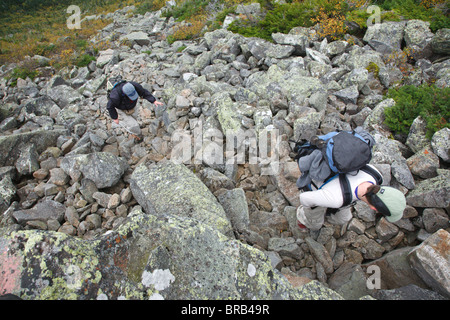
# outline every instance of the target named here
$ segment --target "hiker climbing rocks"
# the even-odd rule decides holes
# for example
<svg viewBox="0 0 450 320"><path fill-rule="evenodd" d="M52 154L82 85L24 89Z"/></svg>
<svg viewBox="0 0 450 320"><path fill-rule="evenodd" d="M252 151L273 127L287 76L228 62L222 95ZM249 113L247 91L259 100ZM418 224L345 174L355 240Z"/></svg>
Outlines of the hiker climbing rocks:
<svg viewBox="0 0 450 320"><path fill-rule="evenodd" d="M140 84L132 81L128 82L124 81L120 81L119 83L115 84L111 90L108 95L108 100L107 109L111 117L116 124L119 124L119 116L117 110L121 110L127 114L132 114L137 103L139 96L147 100L152 103L157 107L163 105L163 103L157 101L155 97L147 90L143 88Z"/></svg>
<svg viewBox="0 0 450 320"><path fill-rule="evenodd" d="M135 109L139 96L154 104L156 107L164 104L155 100L156 99L149 91L145 89L138 83L131 81L125 81L119 76L108 80L107 84L108 98L107 109L112 119L116 125L119 125L134 137L137 142L142 141L140 125L132 115L135 113ZM119 115L121 120L119 121Z"/></svg>
<svg viewBox="0 0 450 320"><path fill-rule="evenodd" d="M335 176L321 186L316 190L308 191L300 193L300 205L297 210L298 225L302 231L314 230L319 230L322 226L324 222L326 214L334 211L328 219L332 223L341 225L351 220L352 216L350 210L329 210L332 209L339 209L346 206L344 203L344 194L342 185L339 176ZM381 214L390 222L395 222L401 219L406 205L406 200L402 192L392 187L379 185L374 177L365 171L359 170L356 175L348 174L344 174L348 185L351 203L360 200L368 204L370 208ZM372 165L366 165L369 167L379 173Z"/></svg>
<svg viewBox="0 0 450 320"><path fill-rule="evenodd" d="M301 175L297 181L298 188L303 191L300 195L300 205L297 210L298 225L302 231L319 230L323 224L327 213L332 213L328 220L332 223L341 225L353 218L349 210L339 210L359 200L366 202L373 209L380 213L390 222L395 222L402 218L407 203L402 192L394 188L382 185L383 180L380 172L373 166L368 164L372 158L371 150L375 142L372 136L366 131L359 127L352 131L341 131L331 132L325 135L312 137L310 142L297 142L295 149L297 153L295 159L298 163Z"/></svg>

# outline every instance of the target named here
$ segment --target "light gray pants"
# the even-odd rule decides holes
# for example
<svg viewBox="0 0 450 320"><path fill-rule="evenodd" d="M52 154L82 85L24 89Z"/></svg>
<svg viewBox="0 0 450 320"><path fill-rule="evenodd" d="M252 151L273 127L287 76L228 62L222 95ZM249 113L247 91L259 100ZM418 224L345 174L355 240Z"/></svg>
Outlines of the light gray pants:
<svg viewBox="0 0 450 320"><path fill-rule="evenodd" d="M316 207L313 209L309 207L299 206L297 210L297 217L298 221L304 225L309 229L313 231L316 231L320 229L324 223L326 214L327 208L321 207ZM344 207L338 211L327 218L327 221L332 224L338 225L342 225L351 220L352 218L350 207Z"/></svg>

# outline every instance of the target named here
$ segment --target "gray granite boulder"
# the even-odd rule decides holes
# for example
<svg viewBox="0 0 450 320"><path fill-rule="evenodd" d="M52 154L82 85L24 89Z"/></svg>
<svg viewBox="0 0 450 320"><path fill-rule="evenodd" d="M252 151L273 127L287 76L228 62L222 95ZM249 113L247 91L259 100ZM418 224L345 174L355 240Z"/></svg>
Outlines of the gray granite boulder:
<svg viewBox="0 0 450 320"><path fill-rule="evenodd" d="M68 156L64 157L61 162L61 167L68 176L73 176L78 171L82 173L84 177L93 181L99 190L100 189L110 187L116 184L128 168L127 162L122 158L107 152L96 152L94 153Z"/></svg>
<svg viewBox="0 0 450 320"><path fill-rule="evenodd" d="M147 167L144 163L138 166L133 172L130 182L131 190L135 198L147 214L155 215L159 216L169 214L184 217L188 217L207 225L214 227L225 235L233 237L231 224L227 217L223 208L214 196L202 181L183 164L176 164L171 161L165 161L153 166Z"/></svg>

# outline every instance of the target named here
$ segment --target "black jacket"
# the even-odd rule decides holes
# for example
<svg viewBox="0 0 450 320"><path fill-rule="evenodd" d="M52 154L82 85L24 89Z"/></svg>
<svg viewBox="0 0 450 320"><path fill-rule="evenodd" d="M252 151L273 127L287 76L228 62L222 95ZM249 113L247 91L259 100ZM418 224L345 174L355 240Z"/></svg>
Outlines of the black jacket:
<svg viewBox="0 0 450 320"><path fill-rule="evenodd" d="M112 119L114 120L118 118L118 115L116 109L125 110L130 110L136 107L137 101L132 101L123 93L122 88L126 83L126 81L116 86L110 93L109 99L107 105L107 109ZM152 103L156 102L156 99L149 91L145 89L139 84L133 81L129 81L135 88L137 92L140 97L145 99Z"/></svg>

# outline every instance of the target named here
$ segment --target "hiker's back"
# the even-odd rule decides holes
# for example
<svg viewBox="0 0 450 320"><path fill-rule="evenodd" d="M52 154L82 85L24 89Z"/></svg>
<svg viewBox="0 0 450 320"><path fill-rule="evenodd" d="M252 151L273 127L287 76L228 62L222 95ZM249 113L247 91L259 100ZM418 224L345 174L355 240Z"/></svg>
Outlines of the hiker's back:
<svg viewBox="0 0 450 320"><path fill-rule="evenodd" d="M302 174L297 181L298 188L306 190L310 189L310 184L315 182L320 183L338 174L348 173L355 174L370 162L372 155L371 151L375 142L372 136L368 132L359 127L352 131L334 131L324 135L314 137L309 141L298 141L294 150L297 154L294 158L297 163Z"/></svg>

